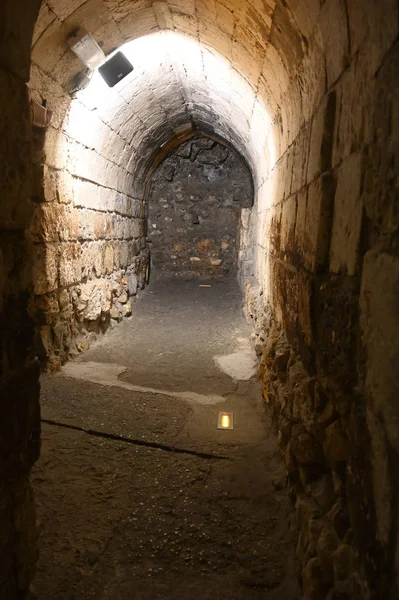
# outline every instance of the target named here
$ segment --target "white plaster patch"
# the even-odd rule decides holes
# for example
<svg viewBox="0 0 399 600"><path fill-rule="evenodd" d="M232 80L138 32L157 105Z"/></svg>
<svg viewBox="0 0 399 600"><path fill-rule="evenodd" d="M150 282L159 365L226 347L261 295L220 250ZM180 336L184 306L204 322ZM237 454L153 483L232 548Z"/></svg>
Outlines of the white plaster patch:
<svg viewBox="0 0 399 600"><path fill-rule="evenodd" d="M112 363L82 362L68 362L62 369L62 374L68 377L85 380L102 385L112 387L120 387L135 392L154 394L171 397L180 399L190 404L214 405L220 403L225 402L225 398L218 395L204 395L189 391L181 392L176 392L134 385L118 379L119 375L127 371L127 367Z"/></svg>
<svg viewBox="0 0 399 600"><path fill-rule="evenodd" d="M250 380L256 374L257 366L257 362L256 353L248 351L244 353L240 352L222 356L215 356L214 360L219 369L234 379L240 381Z"/></svg>

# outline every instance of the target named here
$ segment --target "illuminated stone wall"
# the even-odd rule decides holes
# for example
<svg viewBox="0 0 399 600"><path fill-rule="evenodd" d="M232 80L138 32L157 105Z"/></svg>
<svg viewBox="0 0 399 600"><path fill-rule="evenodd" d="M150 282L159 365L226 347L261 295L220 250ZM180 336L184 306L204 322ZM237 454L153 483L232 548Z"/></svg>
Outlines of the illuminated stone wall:
<svg viewBox="0 0 399 600"><path fill-rule="evenodd" d="M33 215L28 233L32 245L34 258L33 275L36 306L35 319L37 326L37 351L44 367L56 370L70 355L87 349L91 341L125 316L130 316L135 295L147 280L148 254L146 249L143 199L133 197L133 178L129 162L131 158L127 141L96 114L77 100L70 108L70 98L63 89L40 70L35 67L35 88L31 87L31 97L39 102L48 97L55 111L50 128L45 133L35 128L33 155L35 183L33 197Z"/></svg>

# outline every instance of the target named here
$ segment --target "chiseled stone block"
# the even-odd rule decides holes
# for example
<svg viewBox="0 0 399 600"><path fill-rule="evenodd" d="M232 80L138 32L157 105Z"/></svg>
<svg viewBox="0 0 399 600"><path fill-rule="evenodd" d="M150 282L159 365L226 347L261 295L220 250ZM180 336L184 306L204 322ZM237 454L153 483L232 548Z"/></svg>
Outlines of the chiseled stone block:
<svg viewBox="0 0 399 600"><path fill-rule="evenodd" d="M343 164L337 172L337 185L334 203L334 212L331 236L330 257L330 270L336 273L344 270L350 275L354 275L358 268L358 257L363 211L363 203L360 194L362 173L361 168L362 159L361 154L352 154Z"/></svg>

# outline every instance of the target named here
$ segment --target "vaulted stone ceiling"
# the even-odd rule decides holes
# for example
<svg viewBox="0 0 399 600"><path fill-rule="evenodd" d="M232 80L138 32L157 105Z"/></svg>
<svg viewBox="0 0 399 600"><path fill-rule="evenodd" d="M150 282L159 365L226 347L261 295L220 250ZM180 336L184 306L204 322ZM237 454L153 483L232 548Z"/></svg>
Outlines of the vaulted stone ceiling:
<svg viewBox="0 0 399 600"><path fill-rule="evenodd" d="M344 1L322 3L318 0L175 0L166 2L142 0L45 0L42 5L33 40L32 60L33 64L32 84L44 97L56 94L65 104L71 100L54 87L51 93L35 69L35 65L62 88L69 89L73 78L83 66L68 47L67 39L79 26L87 29L107 53L134 39L167 30L169 35L132 48L135 73L114 92L99 89L96 108L103 102L113 114L105 123L118 135L122 130L122 137L146 166L136 163L137 169L147 168L159 148L191 123L198 129L214 133L232 143L250 162L258 186L309 118L325 93L337 79L366 36L378 37L383 29L372 27L374 6L363 7L364 2L348 2L349 19ZM170 32L180 34L179 44Z"/></svg>

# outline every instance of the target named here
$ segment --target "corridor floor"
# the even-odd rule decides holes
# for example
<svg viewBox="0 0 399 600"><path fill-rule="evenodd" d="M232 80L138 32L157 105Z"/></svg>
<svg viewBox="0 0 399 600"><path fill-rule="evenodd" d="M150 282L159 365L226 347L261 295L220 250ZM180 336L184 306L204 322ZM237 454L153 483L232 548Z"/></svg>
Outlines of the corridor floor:
<svg viewBox="0 0 399 600"><path fill-rule="evenodd" d="M254 374L254 357L248 340L249 332L240 308L240 292L235 281L190 282L161 280L151 283L134 305L132 318L115 328L85 354L67 364L61 374L42 376L42 454L32 474L41 526L40 555L34 590L40 600L69 600L95 598L101 600L225 600L294 600L298 598L293 543L288 525L291 508L274 434L263 409L259 387ZM234 412L234 430L217 430L218 411Z"/></svg>

